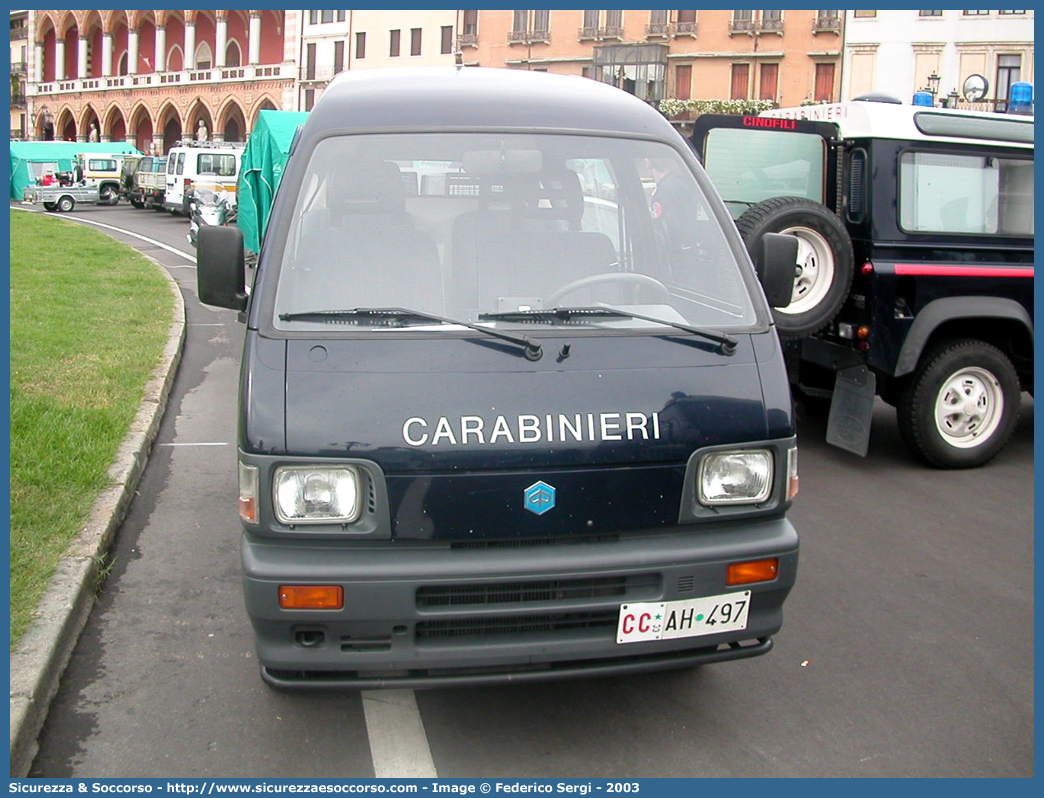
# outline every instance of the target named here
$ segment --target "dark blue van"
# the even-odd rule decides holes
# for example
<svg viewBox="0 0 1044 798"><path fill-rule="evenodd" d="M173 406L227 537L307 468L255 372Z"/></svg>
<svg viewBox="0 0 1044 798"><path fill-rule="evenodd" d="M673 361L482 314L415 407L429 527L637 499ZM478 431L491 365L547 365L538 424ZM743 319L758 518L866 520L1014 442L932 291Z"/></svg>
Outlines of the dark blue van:
<svg viewBox="0 0 1044 798"><path fill-rule="evenodd" d="M242 310L246 328L240 392L239 475L245 596L265 682L278 687L414 687L600 675L685 667L768 652L797 569L798 537L785 516L798 487L795 429L786 371L770 308L790 300L796 252L792 236L768 235L752 262L727 211L687 143L656 110L629 94L584 78L451 66L342 74L330 84L296 137L274 204L250 292L245 291L241 233L234 228L202 228L199 241L199 289L202 302Z"/></svg>

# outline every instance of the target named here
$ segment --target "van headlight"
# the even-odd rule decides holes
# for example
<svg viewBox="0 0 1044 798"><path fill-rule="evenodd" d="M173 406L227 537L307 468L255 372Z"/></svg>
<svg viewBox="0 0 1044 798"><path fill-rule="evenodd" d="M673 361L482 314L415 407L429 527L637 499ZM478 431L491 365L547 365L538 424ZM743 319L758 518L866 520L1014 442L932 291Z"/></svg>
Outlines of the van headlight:
<svg viewBox="0 0 1044 798"><path fill-rule="evenodd" d="M742 451L723 451L708 453L701 461L697 477L699 502L706 506L741 504L758 504L767 500L771 492L773 477L773 454L767 450L746 450Z"/></svg>
<svg viewBox="0 0 1044 798"><path fill-rule="evenodd" d="M360 479L358 470L353 467L283 466L276 469L273 478L273 493L275 513L281 523L289 525L305 523L347 524L357 520L361 511L359 496Z"/></svg>

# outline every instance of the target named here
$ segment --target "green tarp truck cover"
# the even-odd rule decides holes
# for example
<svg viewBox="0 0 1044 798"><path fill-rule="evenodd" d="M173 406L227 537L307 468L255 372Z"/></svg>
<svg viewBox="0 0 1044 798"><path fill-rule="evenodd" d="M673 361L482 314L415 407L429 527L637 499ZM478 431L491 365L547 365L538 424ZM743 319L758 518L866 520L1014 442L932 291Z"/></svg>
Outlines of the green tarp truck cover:
<svg viewBox="0 0 1044 798"><path fill-rule="evenodd" d="M238 214L237 225L243 231L245 248L254 252L259 252L274 194L280 180L293 138L299 126L305 122L309 112L262 110L257 123L251 132L242 160L238 189Z"/></svg>
<svg viewBox="0 0 1044 798"><path fill-rule="evenodd" d="M37 142L10 142L10 195L12 199L22 200L24 186L37 182L37 176L33 170L32 164L57 163L57 171L68 171L72 168L73 160L78 154L96 152L126 154L142 154L136 148L125 142L85 142L39 141Z"/></svg>

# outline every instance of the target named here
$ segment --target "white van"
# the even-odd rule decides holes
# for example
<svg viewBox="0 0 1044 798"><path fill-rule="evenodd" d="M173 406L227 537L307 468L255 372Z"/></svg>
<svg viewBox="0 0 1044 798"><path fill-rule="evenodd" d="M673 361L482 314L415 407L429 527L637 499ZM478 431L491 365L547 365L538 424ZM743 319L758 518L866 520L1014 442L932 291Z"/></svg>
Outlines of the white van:
<svg viewBox="0 0 1044 798"><path fill-rule="evenodd" d="M230 201L234 206L236 199L236 189L241 160L246 144L238 142L208 142L182 141L170 150L167 159L164 207L171 212L187 215L190 191L195 186L199 185L216 190L223 190L231 197Z"/></svg>

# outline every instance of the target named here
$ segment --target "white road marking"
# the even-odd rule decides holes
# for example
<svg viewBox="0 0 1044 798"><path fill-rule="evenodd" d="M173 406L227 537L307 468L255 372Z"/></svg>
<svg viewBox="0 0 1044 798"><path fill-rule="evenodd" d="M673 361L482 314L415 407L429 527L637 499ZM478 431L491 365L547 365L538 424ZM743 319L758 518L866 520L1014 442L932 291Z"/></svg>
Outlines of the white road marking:
<svg viewBox="0 0 1044 798"><path fill-rule="evenodd" d="M186 443L164 442L155 444L158 446L180 447L183 446L228 446L229 442L196 442L194 443L190 442Z"/></svg>
<svg viewBox="0 0 1044 798"><path fill-rule="evenodd" d="M122 228L106 224L81 217L64 217L71 221L85 223L112 230L137 238L188 260L195 264L196 260L195 256L175 248L162 242ZM32 209L31 212L43 213L43 211ZM195 268L195 266L183 266L182 268ZM19 208L22 210L31 210L29 209Z"/></svg>
<svg viewBox="0 0 1044 798"><path fill-rule="evenodd" d="M375 776L379 778L438 778L413 690L374 690L361 692Z"/></svg>

